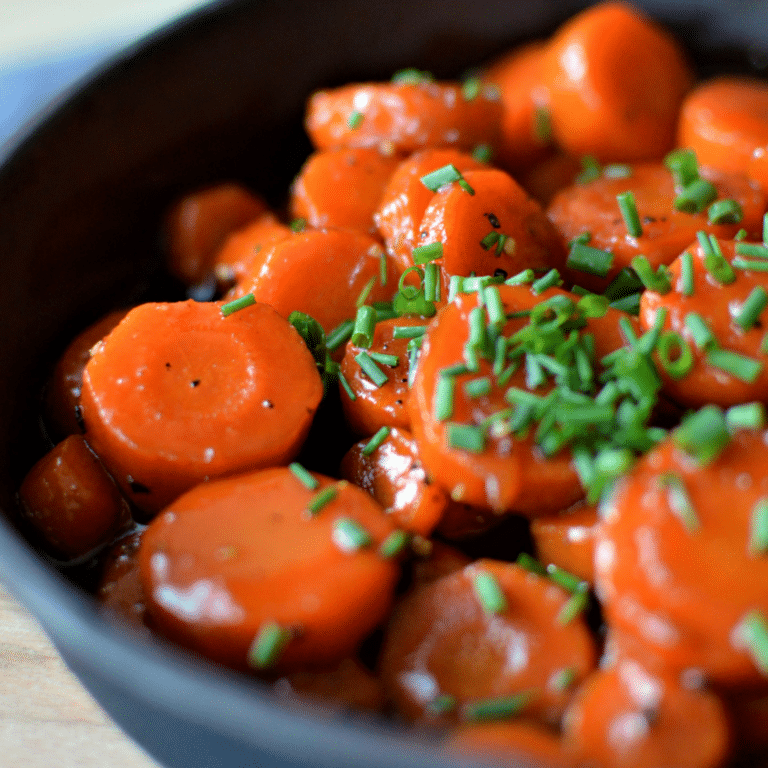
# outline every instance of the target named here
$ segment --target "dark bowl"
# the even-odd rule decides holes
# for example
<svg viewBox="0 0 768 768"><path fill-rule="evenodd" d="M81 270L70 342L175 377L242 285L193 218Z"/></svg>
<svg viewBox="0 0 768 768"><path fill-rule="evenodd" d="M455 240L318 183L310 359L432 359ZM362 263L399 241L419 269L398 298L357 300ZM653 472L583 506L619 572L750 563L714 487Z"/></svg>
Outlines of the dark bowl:
<svg viewBox="0 0 768 768"><path fill-rule="evenodd" d="M388 2L265 0L215 3L124 53L64 101L48 109L4 146L0 182L0 506L8 513L0 518L0 578L38 618L70 666L118 725L166 766L312 766L332 768L448 765L428 740L371 719L335 714L318 705L288 706L257 681L220 670L162 642L149 640L104 620L91 597L24 540L14 515L14 495L25 472L46 448L38 430L39 394L52 360L73 333L117 302L160 294L166 286L158 237L162 213L179 193L209 181L237 178L278 204L309 148L301 126L302 104L313 88L354 79L387 78L400 67L415 66L442 76L456 75L527 36L543 34L582 4L539 0L395 0ZM768 58L768 7L745 0L729 3L647 1L640 4L676 30L704 73L716 63L729 69L764 66Z"/></svg>

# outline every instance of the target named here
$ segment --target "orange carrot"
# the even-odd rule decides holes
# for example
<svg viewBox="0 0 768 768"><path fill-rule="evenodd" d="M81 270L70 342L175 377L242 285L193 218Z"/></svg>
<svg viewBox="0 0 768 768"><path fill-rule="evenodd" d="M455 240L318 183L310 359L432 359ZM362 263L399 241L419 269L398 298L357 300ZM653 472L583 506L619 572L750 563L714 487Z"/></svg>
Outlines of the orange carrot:
<svg viewBox="0 0 768 768"><path fill-rule="evenodd" d="M519 174L517 178L521 185L532 198L536 200L545 208L549 205L555 194L561 190L572 185L582 166L580 162L571 156L561 152L554 152L538 162L525 171Z"/></svg>
<svg viewBox="0 0 768 768"><path fill-rule="evenodd" d="M137 556L143 529L136 529L120 539L111 547L102 563L100 580L96 597L108 618L129 623L132 628L137 628L141 631L149 631L146 622L146 599L139 576Z"/></svg>

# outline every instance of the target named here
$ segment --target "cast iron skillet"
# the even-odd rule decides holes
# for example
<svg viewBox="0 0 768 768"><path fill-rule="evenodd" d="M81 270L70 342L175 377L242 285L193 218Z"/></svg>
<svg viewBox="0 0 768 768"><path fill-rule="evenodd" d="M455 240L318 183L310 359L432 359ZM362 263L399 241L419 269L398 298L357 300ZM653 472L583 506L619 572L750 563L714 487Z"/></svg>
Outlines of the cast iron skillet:
<svg viewBox="0 0 768 768"><path fill-rule="evenodd" d="M388 2L341 0L268 0L217 2L125 53L62 103L51 107L4 146L0 181L0 507L0 578L37 616L72 669L117 723L164 765L181 768L226 766L272 768L293 766L389 768L450 765L435 752L427 735L416 738L385 724L349 715L341 716L315 705L287 707L260 683L213 667L183 652L106 623L89 596L29 545L17 530L13 497L26 470L46 450L37 425L39 391L53 358L76 331L122 300L157 297L174 287L163 277L158 234L162 212L179 193L209 181L230 178L242 180L277 204L309 149L301 127L302 104L314 87L370 78L386 78L405 65L428 69L438 76L456 75L524 37L545 33L583 3L516 0L395 0ZM729 68L764 65L768 54L768 9L758 3L658 2L640 3L674 28L705 72L715 59Z"/></svg>

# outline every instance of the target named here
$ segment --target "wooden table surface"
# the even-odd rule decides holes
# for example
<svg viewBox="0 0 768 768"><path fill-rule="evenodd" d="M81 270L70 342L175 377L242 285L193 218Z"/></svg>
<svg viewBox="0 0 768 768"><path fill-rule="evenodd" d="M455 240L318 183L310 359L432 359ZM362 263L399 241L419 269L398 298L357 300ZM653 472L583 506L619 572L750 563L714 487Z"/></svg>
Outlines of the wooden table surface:
<svg viewBox="0 0 768 768"><path fill-rule="evenodd" d="M2 765L34 768L159 768L157 764L151 759L112 723L68 669L33 617L0 586L0 761Z"/></svg>

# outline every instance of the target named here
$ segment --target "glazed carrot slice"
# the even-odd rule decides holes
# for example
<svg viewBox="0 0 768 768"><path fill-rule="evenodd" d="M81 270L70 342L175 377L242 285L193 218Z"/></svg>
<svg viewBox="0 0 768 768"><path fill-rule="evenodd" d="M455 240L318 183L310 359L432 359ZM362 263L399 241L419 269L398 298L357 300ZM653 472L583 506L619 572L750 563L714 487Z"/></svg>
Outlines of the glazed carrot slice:
<svg viewBox="0 0 768 768"><path fill-rule="evenodd" d="M448 148L431 148L416 152L400 163L384 189L379 208L374 217L389 253L393 256L400 274L413 265L411 253L418 240L418 229L426 209L434 194L434 190L421 181L422 178L450 164L460 173L485 168L484 164L468 153Z"/></svg>
<svg viewBox="0 0 768 768"><path fill-rule="evenodd" d="M419 229L416 246L440 245L441 254L433 261L441 267L443 289L447 292L450 275L491 275L500 273L508 277L528 268L541 272L564 266L565 253L562 239L549 221L540 205L529 197L511 176L498 169L466 171L463 177L471 192L457 182L438 190L427 207Z"/></svg>
<svg viewBox="0 0 768 768"><path fill-rule="evenodd" d="M565 188L572 186L583 165L575 158L562 152L554 152L517 175L517 179L528 194L546 208L550 203L556 193Z"/></svg>
<svg viewBox="0 0 768 768"><path fill-rule="evenodd" d="M308 229L289 238L272 244L262 249L259 259L253 263L251 270L225 298L230 301L252 292L258 302L269 304L286 319L293 311L301 311L317 320L327 333L346 320L355 317L358 299L370 282L372 286L367 298L368 303L390 300L397 290L397 280L391 263L380 244L368 235L348 230L330 229L312 230ZM382 263L386 272L386 280L381 283Z"/></svg>
<svg viewBox="0 0 768 768"><path fill-rule="evenodd" d="M665 294L649 290L641 296L640 324L643 329L651 328L661 310L666 312L664 328L679 335L684 341L691 355L691 365L687 372L672 375L665 365L659 365L666 394L685 407L698 407L710 403L726 406L757 400L768 401L768 357L764 347L768 314L760 301L751 311L750 304L768 290L768 274L756 270L739 268L731 269L732 282L723 282L714 278L702 245L698 241L670 265L671 290ZM761 248L759 244L740 245L732 241L716 241L716 247L727 264L739 263L738 251L746 245ZM723 354L743 357L736 369L718 361ZM685 285L682 276L684 260L687 264ZM755 259L747 258L745 264L758 263ZM749 369L741 372L745 364Z"/></svg>
<svg viewBox="0 0 768 768"><path fill-rule="evenodd" d="M679 448L673 436L643 457L629 474L618 481L596 532L595 582L609 626L643 644L646 656L656 656L674 671L695 668L715 684L731 686L742 684L766 687L765 657L759 646L761 616L768 616L768 600L764 586L768 573L762 529L768 484L766 434L761 430L739 430L709 462L691 455L696 443L686 439Z"/></svg>
<svg viewBox="0 0 768 768"><path fill-rule="evenodd" d="M585 184L575 184L556 194L547 210L547 214L567 242L588 233L588 246L613 253L614 259L605 277L573 269L568 276L576 283L597 291L602 291L621 269L630 266L634 257L644 255L654 270L673 261L696 237L697 231L705 231L719 238L733 238L742 227L751 239L759 239L762 235L762 218L766 203L763 193L745 176L703 167L698 169L700 177L714 185L719 200L735 200L743 213L740 220L732 223L710 223L707 208L698 214L676 209L674 204L678 194L672 174L661 164L638 164L631 167L631 175L617 178L603 175ZM632 194L641 226L641 235L631 235L616 196L628 192Z"/></svg>
<svg viewBox="0 0 768 768"><path fill-rule="evenodd" d="M673 765L682 768L717 768L725 764L732 752L733 735L728 715L722 701L712 692L687 688L672 676L653 676L635 661L622 661L616 667L595 673L583 686L565 717L565 743L573 763L605 766L609 768L645 768L652 765Z"/></svg>
<svg viewBox="0 0 768 768"><path fill-rule="evenodd" d="M146 623L146 599L140 579L138 567L138 553L143 527L133 531L117 541L110 549L102 562L100 579L96 597L107 616L115 621L128 622L132 628L138 628L142 631L148 630Z"/></svg>
<svg viewBox="0 0 768 768"><path fill-rule="evenodd" d="M533 41L514 48L490 64L482 74L482 81L495 84L499 88L503 110L499 140L493 160L495 164L514 172L530 166L545 156L551 144L551 127L549 117L549 89L545 74L545 60L549 50L547 41Z"/></svg>
<svg viewBox="0 0 768 768"><path fill-rule="evenodd" d="M305 127L314 146L319 149L343 147L377 147L384 151L409 153L427 147L451 147L471 151L478 144L495 144L502 109L497 89L483 85L470 94L458 83L423 80L419 82L359 83L314 93L307 104Z"/></svg>
<svg viewBox="0 0 768 768"><path fill-rule="evenodd" d="M341 373L353 395L349 396L344 387L340 385L342 407L349 426L357 435L373 435L383 426L410 430L410 419L407 408L409 393L408 377L410 356L408 351L409 337L394 338L395 329L399 328L423 330L423 325L408 316L383 320L376 323L369 345L359 346L350 340L346 346L341 364ZM372 379L367 367L369 361L359 362L361 354L373 360L375 365L373 376L382 375L381 379Z"/></svg>
<svg viewBox="0 0 768 768"><path fill-rule="evenodd" d="M237 669L283 674L305 669L327 669L355 653L360 643L388 613L399 569L395 560L379 554L379 546L395 529L371 496L353 485L313 474L318 486L310 490L289 468L271 468L201 484L178 499L146 528L139 553L139 565L153 626L169 638L214 660Z"/></svg>
<svg viewBox="0 0 768 768"><path fill-rule="evenodd" d="M354 229L373 236L376 230L373 216L378 207L385 187L400 160L397 156L382 154L377 148L355 147L314 152L306 161L292 185L289 206L292 217L305 219L310 226L318 228L327 226Z"/></svg>
<svg viewBox="0 0 768 768"><path fill-rule="evenodd" d="M387 626L380 662L381 677L400 715L411 721L466 722L496 719L509 720L517 716L533 717L541 722L556 722L579 682L593 669L596 659L595 644L582 615L564 617L572 597L556 585L513 564L484 558L438 580L416 586L397 606Z"/></svg>
<svg viewBox="0 0 768 768"><path fill-rule="evenodd" d="M415 558L411 564L411 572L414 582L429 582L434 581L442 577L461 570L472 562L472 559L459 549L438 539L429 540L430 547L427 553Z"/></svg>
<svg viewBox="0 0 768 768"><path fill-rule="evenodd" d="M596 507L582 502L556 515L539 517L531 521L531 532L537 557L544 565L554 565L565 570L590 583L594 582L594 553L596 529L599 520Z"/></svg>
<svg viewBox="0 0 768 768"><path fill-rule="evenodd" d="M681 48L669 33L631 6L617 2L602 2L578 14L561 27L550 41L550 53L546 60L545 77L550 89L550 111L553 134L559 145L574 156L593 155L603 161L660 160L674 145L678 111L683 98L693 83L693 73Z"/></svg>
<svg viewBox="0 0 768 768"><path fill-rule="evenodd" d="M186 285L195 285L204 281L209 276L216 253L228 235L267 211L266 202L237 183L222 183L188 194L175 203L167 215L165 226L168 254L168 265L170 272Z"/></svg>
<svg viewBox="0 0 768 768"><path fill-rule="evenodd" d="M693 148L702 164L749 175L768 190L768 165L764 162L768 145L768 84L759 78L740 76L722 76L701 82L687 95L681 107L678 126L678 142L680 146Z"/></svg>
<svg viewBox="0 0 768 768"><path fill-rule="evenodd" d="M442 537L453 542L460 542L477 537L495 528L504 520L504 516L495 511L483 506L477 506L450 499L435 531Z"/></svg>
<svg viewBox="0 0 768 768"><path fill-rule="evenodd" d="M118 488L80 434L67 437L36 463L26 476L19 490L19 496L24 517L41 536L47 549L61 559L70 560L81 558L111 542L119 533L127 528L131 520L129 508Z"/></svg>
<svg viewBox="0 0 768 768"><path fill-rule="evenodd" d="M55 435L63 437L82 432L82 427L79 406L83 370L90 357L91 348L113 329L129 310L117 310L109 313L84 330L73 339L57 362L46 391L45 408L47 418Z"/></svg>
<svg viewBox="0 0 768 768"><path fill-rule="evenodd" d="M438 523L448 503L448 497L445 491L438 487L427 483L426 476L418 458L417 447L410 434L397 428L392 428L384 441L374 450L366 449L371 441L365 440L355 444L343 457L340 468L341 476L370 493L392 518L400 528L419 535L428 536Z"/></svg>
<svg viewBox="0 0 768 768"><path fill-rule="evenodd" d="M219 304L188 301L168 304L148 303L135 308L94 350L84 372L81 405L89 442L135 505L148 512L156 512L197 482L247 469L286 463L299 451L322 396L322 384L313 357L295 329L266 304L255 304L225 317Z"/></svg>

